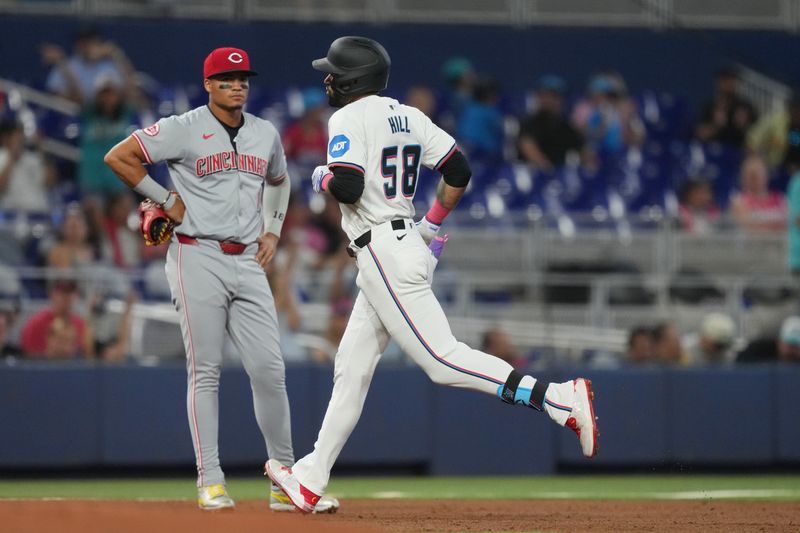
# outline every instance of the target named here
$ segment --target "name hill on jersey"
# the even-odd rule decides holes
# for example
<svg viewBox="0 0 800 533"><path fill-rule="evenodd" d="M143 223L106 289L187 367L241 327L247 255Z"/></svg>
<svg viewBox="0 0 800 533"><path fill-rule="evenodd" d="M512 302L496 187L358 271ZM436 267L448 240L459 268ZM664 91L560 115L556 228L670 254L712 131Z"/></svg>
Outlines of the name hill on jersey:
<svg viewBox="0 0 800 533"><path fill-rule="evenodd" d="M398 133L411 133L409 126L408 116L394 116L392 117L388 117L390 127L393 134Z"/></svg>

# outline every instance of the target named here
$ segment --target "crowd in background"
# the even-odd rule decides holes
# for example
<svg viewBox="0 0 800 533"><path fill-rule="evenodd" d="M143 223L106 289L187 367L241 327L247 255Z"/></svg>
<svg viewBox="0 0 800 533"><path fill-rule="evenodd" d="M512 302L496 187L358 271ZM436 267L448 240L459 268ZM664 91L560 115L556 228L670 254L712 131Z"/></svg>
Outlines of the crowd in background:
<svg viewBox="0 0 800 533"><path fill-rule="evenodd" d="M80 158L76 165L45 155L30 125L14 114L0 94L0 212L10 227L18 215L50 229L27 241L22 258L9 264L52 268L53 275L39 288L50 304L18 324L18 345L10 333L20 309L6 304L0 313L0 340L4 354L52 358L86 357L122 361L128 349L131 305L142 296L134 285L116 296L126 302L124 312L111 324L102 325L104 295L79 281L96 266L132 271L164 257L165 247L146 248L137 229L136 198L103 163L103 154L138 127L150 125L160 115L145 75L138 73L123 50L92 29L79 32L70 51L46 42L41 48L46 90L80 105L79 131L76 137ZM533 81L526 109L511 117L503 110L503 89L496 80L480 75L467 58L454 57L442 65L442 78L438 86L412 85L401 97L451 132L471 161L484 166L511 161L522 163L538 172L551 173L566 166L596 169L644 145L648 135L641 107L629 92L622 74L611 69L594 74L580 96L557 74L543 74ZM286 120L279 124L295 187L281 240L281 249L268 275L276 300L286 353L321 362L330 361L345 327L354 296L354 266L345 252L346 239L340 228L338 205L322 196L306 199L307 172L326 158L328 105L320 86L297 92ZM709 234L725 219L747 231L790 233L790 269L800 272L800 176L791 177L800 167L800 96L794 97L778 112L761 116L753 104L739 94L737 70L723 67L716 75L714 90L682 135L702 143L720 143L739 152L738 185L723 206L715 196L712 181L701 172L688 173L673 185L679 202L675 223L687 233ZM737 347L733 321L727 315L711 314L696 333L681 338L673 323L635 328L629 338L627 360L633 363L706 364L765 359L800 361L800 317L788 317L777 336ZM304 300L327 301L331 309L328 324L314 342L299 342L305 329L298 304ZM507 333L495 327L485 332L482 348L522 368L533 358L514 347ZM323 273L297 283L298 273ZM167 183L164 169L152 169L157 178ZM322 280L318 285L308 284L308 279Z"/></svg>
<svg viewBox="0 0 800 533"><path fill-rule="evenodd" d="M790 316L784 319L777 332L760 336L745 343L737 342L738 337L734 320L725 313L713 312L704 317L697 331L691 332L682 337L674 323L668 321L659 323L652 327L642 326L633 328L629 333L627 345L626 362L637 365L702 366L721 366L739 363L800 362L800 316Z"/></svg>

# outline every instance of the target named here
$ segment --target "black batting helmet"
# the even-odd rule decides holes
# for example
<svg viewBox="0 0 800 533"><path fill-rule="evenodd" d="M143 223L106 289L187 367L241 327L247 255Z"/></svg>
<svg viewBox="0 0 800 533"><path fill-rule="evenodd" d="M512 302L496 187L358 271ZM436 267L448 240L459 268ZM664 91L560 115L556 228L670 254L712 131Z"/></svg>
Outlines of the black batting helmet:
<svg viewBox="0 0 800 533"><path fill-rule="evenodd" d="M333 41L325 58L316 59L312 63L313 68L333 75L332 89L343 96L353 96L380 92L387 86L391 62L388 54L381 44L369 38L354 36L345 36Z"/></svg>

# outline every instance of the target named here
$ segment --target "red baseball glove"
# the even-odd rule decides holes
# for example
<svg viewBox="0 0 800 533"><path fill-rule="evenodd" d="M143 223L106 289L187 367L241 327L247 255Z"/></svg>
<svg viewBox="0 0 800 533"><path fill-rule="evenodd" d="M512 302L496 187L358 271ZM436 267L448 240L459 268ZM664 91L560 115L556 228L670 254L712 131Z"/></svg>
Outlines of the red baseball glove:
<svg viewBox="0 0 800 533"><path fill-rule="evenodd" d="M157 246L168 242L172 236L174 227L174 223L167 215L162 207L148 198L140 203L138 210L140 221L140 228L147 246Z"/></svg>

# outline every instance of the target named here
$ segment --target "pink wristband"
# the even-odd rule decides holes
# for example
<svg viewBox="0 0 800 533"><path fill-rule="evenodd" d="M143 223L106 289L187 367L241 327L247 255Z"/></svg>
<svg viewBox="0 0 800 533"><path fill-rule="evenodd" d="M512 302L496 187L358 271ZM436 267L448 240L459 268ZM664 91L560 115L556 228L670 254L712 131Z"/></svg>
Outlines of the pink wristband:
<svg viewBox="0 0 800 533"><path fill-rule="evenodd" d="M328 173L323 176L321 183L321 188L324 192L328 190L327 186L329 181L333 178L333 174L332 173Z"/></svg>
<svg viewBox="0 0 800 533"><path fill-rule="evenodd" d="M441 225L444 219L447 217L451 210L443 207L437 198L434 203L425 216L426 219L430 222L437 225Z"/></svg>

